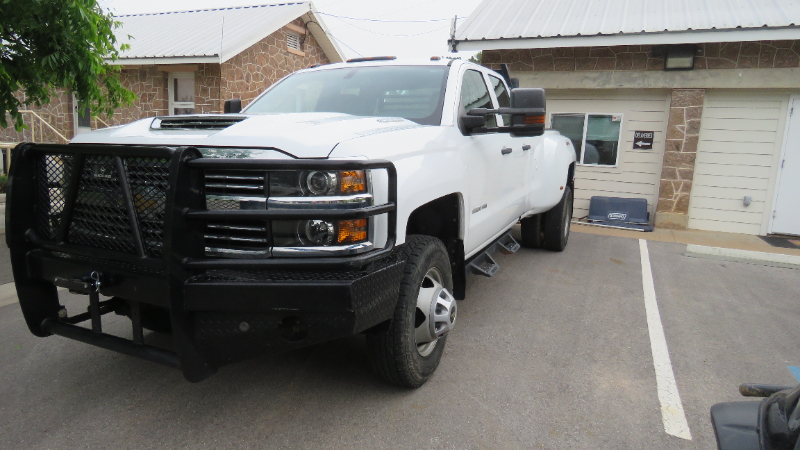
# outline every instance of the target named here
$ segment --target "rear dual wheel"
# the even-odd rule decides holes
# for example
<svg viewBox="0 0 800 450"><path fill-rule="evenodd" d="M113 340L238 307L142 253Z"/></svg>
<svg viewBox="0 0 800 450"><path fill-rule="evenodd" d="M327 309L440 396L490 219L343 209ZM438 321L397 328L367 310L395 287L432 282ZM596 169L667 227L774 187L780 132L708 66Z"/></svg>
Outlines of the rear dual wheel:
<svg viewBox="0 0 800 450"><path fill-rule="evenodd" d="M559 203L550 210L544 213L521 219L521 244L528 248L544 248L554 251L563 251L568 241L573 209L573 193L570 186L565 186L563 195Z"/></svg>

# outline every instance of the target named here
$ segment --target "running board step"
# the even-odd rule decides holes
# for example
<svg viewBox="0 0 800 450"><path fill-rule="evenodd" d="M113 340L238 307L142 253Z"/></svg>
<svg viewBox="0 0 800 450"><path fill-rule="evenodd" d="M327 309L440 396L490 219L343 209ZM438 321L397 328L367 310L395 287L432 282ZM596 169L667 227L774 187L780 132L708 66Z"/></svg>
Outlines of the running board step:
<svg viewBox="0 0 800 450"><path fill-rule="evenodd" d="M470 262L469 266L474 274L483 275L489 277L493 276L499 269L500 267L494 260L490 255L484 252L476 258Z"/></svg>
<svg viewBox="0 0 800 450"><path fill-rule="evenodd" d="M513 238L510 233L505 235L497 241L498 249L501 253L506 254L512 254L517 252L520 248L520 244L516 242Z"/></svg>
<svg viewBox="0 0 800 450"><path fill-rule="evenodd" d="M491 277L498 271L500 267L492 256L498 251L504 254L512 254L516 252L520 249L520 245L513 238L510 231L509 231L489 245L481 252L468 261L465 267L467 274L483 275L487 277Z"/></svg>

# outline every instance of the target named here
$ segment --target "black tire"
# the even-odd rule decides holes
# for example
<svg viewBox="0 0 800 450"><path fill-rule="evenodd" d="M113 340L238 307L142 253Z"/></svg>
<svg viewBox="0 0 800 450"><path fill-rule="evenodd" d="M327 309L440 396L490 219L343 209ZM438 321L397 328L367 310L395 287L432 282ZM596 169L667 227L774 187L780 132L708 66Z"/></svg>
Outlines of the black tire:
<svg viewBox="0 0 800 450"><path fill-rule="evenodd" d="M544 248L554 251L563 251L567 244L569 235L573 209L573 194L570 186L565 186L564 193L560 202L550 210L544 213L543 224L544 222L544 239L543 244Z"/></svg>
<svg viewBox="0 0 800 450"><path fill-rule="evenodd" d="M441 275L441 284L451 292L453 288L452 273L448 254L444 245L439 239L430 236L414 235L408 237L400 255L406 260L397 305L388 330L366 336L367 345L373 370L382 378L392 384L412 388L422 386L436 370L444 350L447 335L438 339L430 352L424 357L418 350L415 338L415 324L417 316L417 298L424 279L432 268L438 269Z"/></svg>
<svg viewBox="0 0 800 450"><path fill-rule="evenodd" d="M538 214L523 219L520 221L521 225L521 246L534 249L541 248L543 240L542 214Z"/></svg>

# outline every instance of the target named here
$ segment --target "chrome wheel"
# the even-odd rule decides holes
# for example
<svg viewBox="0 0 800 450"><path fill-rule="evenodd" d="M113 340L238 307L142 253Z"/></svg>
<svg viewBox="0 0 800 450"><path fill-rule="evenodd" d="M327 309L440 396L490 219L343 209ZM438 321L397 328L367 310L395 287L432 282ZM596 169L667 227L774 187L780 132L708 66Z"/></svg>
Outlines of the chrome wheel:
<svg viewBox="0 0 800 450"><path fill-rule="evenodd" d="M424 357L430 355L436 347L438 340L452 330L455 324L457 309L456 302L452 295L443 285L443 279L441 271L437 267L432 267L427 272L420 286L417 302L415 325L415 342L418 353Z"/></svg>

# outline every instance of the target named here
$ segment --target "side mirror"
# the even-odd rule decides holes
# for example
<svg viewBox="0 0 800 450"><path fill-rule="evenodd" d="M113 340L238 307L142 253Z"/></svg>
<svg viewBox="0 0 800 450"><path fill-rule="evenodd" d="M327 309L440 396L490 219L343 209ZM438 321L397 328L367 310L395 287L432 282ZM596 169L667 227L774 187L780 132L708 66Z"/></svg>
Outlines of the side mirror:
<svg viewBox="0 0 800 450"><path fill-rule="evenodd" d="M241 99L232 99L224 101L224 113L227 114L239 113L242 109Z"/></svg>
<svg viewBox="0 0 800 450"><path fill-rule="evenodd" d="M458 119L458 123L459 127L463 134L467 135L473 133L471 132L475 129L484 127L486 121L485 116L467 115L461 114Z"/></svg>
<svg viewBox="0 0 800 450"><path fill-rule="evenodd" d="M467 112L468 116L484 117L490 114L502 114L511 115L511 123L501 127L481 129L482 132L509 132L516 136L538 136L544 133L546 109L545 89L533 88L517 88L511 90L511 107L503 107L496 109L475 108Z"/></svg>
<svg viewBox="0 0 800 450"><path fill-rule="evenodd" d="M517 88L511 90L511 101L512 109L531 110L540 110L542 113L526 114L511 114L511 126L515 128L519 127L524 129L514 133L519 135L536 136L540 135L544 133L546 106L546 99L545 90L540 88Z"/></svg>

